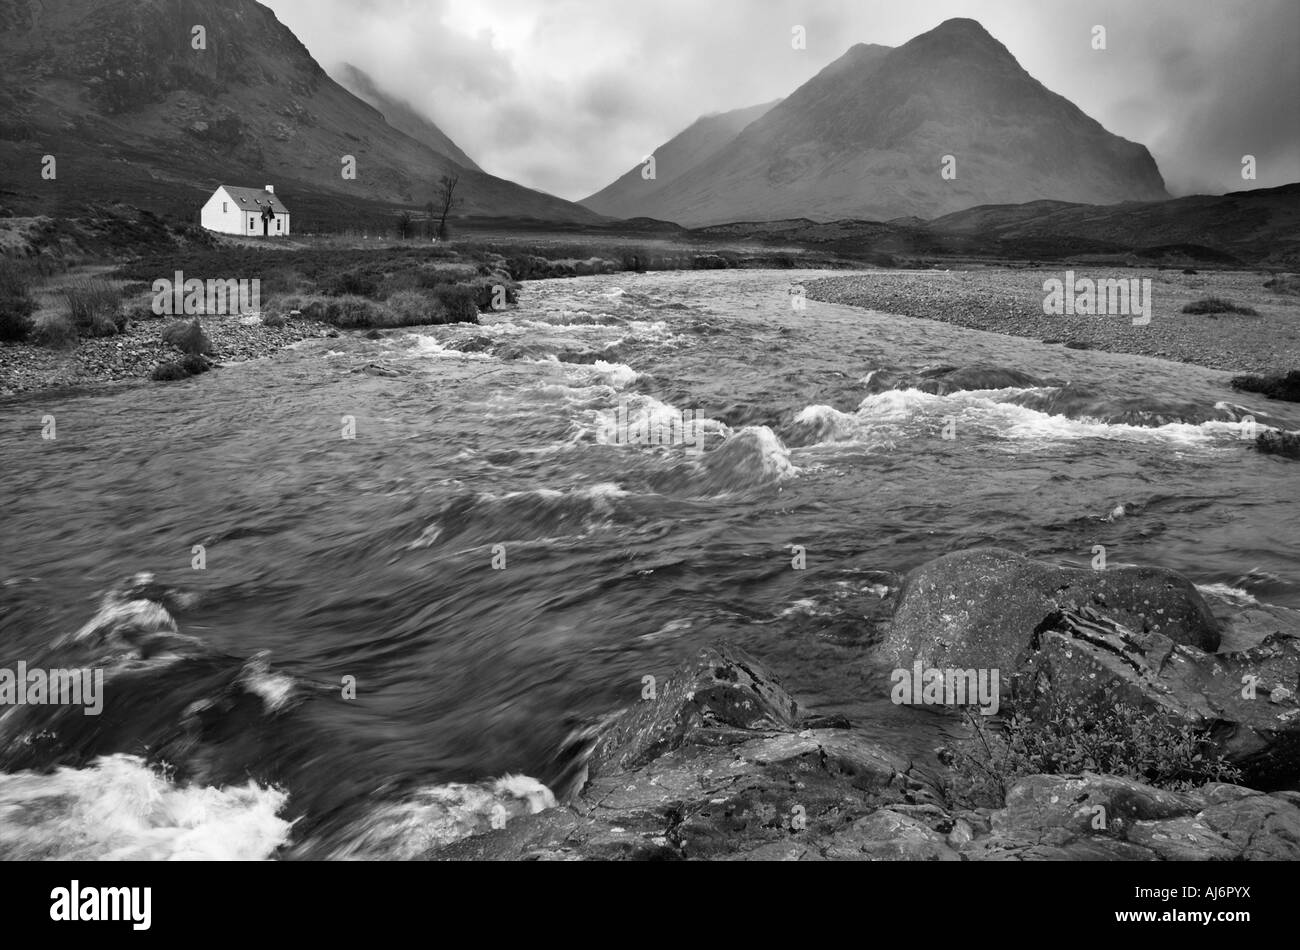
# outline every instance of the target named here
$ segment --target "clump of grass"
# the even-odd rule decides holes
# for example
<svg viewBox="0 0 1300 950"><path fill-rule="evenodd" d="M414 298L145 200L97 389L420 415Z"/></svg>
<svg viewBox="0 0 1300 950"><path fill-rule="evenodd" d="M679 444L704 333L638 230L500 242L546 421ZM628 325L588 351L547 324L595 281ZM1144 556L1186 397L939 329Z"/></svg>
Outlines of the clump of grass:
<svg viewBox="0 0 1300 950"><path fill-rule="evenodd" d="M477 323L480 311L480 300L482 296L482 290L473 286L461 284L436 287L432 292L432 296L441 306L449 323ZM488 301L490 307L491 291L489 287L488 292Z"/></svg>
<svg viewBox="0 0 1300 950"><path fill-rule="evenodd" d="M1206 297L1189 304L1183 308L1182 313L1193 315L1208 315L1231 314L1249 316L1259 316L1258 312L1251 308L1237 305L1227 300L1216 297Z"/></svg>
<svg viewBox="0 0 1300 950"><path fill-rule="evenodd" d="M1277 275L1265 283L1264 287L1276 294L1287 295L1300 295L1300 277L1292 274Z"/></svg>
<svg viewBox="0 0 1300 950"><path fill-rule="evenodd" d="M1239 783L1242 773L1224 759L1204 734L1185 724L1176 724L1155 713L1145 713L1124 705L1096 705L1073 701L1059 701L1032 718L1022 704L1012 704L998 728L973 710L963 713L974 734L949 751L949 763L953 772L948 791L951 798L962 805L1001 807L1010 788L1019 780L1030 775L1078 774L1085 771L1123 777L1161 788L1182 791L1212 782Z"/></svg>
<svg viewBox="0 0 1300 950"><path fill-rule="evenodd" d="M437 300L428 295L409 290L399 292L390 297L385 304L392 317L392 326L414 326L448 323L446 311Z"/></svg>
<svg viewBox="0 0 1300 950"><path fill-rule="evenodd" d="M77 329L66 314L57 313L47 315L36 322L30 337L31 342L41 346L53 349L61 349L75 346L78 341Z"/></svg>
<svg viewBox="0 0 1300 950"><path fill-rule="evenodd" d="M479 300L485 295L480 287L463 284L437 286L426 291L412 290L397 291L383 303L356 296L332 297L328 296L288 297L276 301L275 312L300 311L303 317L348 330L381 329L462 322L476 323L480 312ZM490 306L492 292L489 288L485 296Z"/></svg>
<svg viewBox="0 0 1300 950"><path fill-rule="evenodd" d="M7 264L0 271L0 341L19 342L26 340L33 330L31 315L35 312L36 304L31 295L32 277L27 269Z"/></svg>
<svg viewBox="0 0 1300 950"><path fill-rule="evenodd" d="M94 337L114 336L124 331L127 318L121 310L122 292L120 288L106 281L91 278L76 280L68 285L62 292L67 314L81 336Z"/></svg>

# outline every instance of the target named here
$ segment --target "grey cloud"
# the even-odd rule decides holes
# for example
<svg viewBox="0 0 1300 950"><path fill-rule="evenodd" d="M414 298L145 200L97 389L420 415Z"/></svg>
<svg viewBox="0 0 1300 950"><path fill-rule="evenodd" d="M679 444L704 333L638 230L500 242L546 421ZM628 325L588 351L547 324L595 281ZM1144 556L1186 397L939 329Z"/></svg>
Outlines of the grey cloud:
<svg viewBox="0 0 1300 950"><path fill-rule="evenodd" d="M1066 96L1113 131L1150 147L1174 193L1234 190L1300 180L1300 123L1295 94L1300 85L1300 5L1293 0L1002 0L928 0L900 6L895 0L687 0L371 0L360 13L354 0L265 0L325 65L352 61L388 90L417 104L486 170L573 199L596 191L700 115L783 98L857 41L899 45L955 15L977 18L1047 87ZM1240 158L1250 152L1261 159L1258 183L1240 181ZM1092 25L1107 25L1110 49L1100 54L1090 47ZM798 23L808 29L808 50L791 50L791 28Z"/></svg>

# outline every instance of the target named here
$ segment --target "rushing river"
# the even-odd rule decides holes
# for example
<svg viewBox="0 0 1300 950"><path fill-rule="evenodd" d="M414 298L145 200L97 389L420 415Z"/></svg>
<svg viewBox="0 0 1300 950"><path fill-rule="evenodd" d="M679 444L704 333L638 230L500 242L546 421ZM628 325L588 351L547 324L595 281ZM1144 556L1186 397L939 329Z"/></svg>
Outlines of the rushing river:
<svg viewBox="0 0 1300 950"><path fill-rule="evenodd" d="M12 707L0 721L0 855L7 857L330 856L382 823L419 820L401 806L422 789L519 773L562 784L573 730L641 697L643 676L666 677L693 647L730 639L768 662L803 705L868 724L892 745L924 757L941 741L945 718L892 704L874 685L872 647L899 573L946 552L989 543L1085 566L1103 544L1110 562L1162 565L1234 596L1300 609L1300 504L1294 463L1256 453L1230 420L1243 402L1264 423L1300 429L1300 409L1232 393L1224 374L1140 357L1085 352L816 302L793 310L789 286L813 274L738 271L608 276L526 284L519 308L467 325L320 341L181 383L90 394L39 394L1 404L0 667L104 668L104 714L56 707ZM1087 410L1045 388L931 394L876 390L882 374L978 362L1082 386ZM622 403L633 420L689 410L705 418L706 450L601 444L596 426ZM101 599L146 571L136 588L165 603L178 629L160 634ZM1193 422L1137 425L1095 421L1114 413L1167 412L1185 405ZM54 416L57 439L42 439L44 416Z"/></svg>

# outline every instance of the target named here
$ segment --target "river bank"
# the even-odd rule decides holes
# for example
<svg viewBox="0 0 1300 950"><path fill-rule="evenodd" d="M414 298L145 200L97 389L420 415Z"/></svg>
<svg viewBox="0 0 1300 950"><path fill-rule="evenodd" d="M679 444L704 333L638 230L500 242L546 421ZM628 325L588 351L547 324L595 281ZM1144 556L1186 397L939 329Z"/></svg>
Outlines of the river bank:
<svg viewBox="0 0 1300 950"><path fill-rule="evenodd" d="M91 386L133 380L147 382L157 366L180 359L182 353L163 339L163 331L173 321L161 319L131 322L124 333L111 337L82 340L72 347L56 349L28 343L0 344L0 398L44 390ZM264 324L258 316L203 317L202 327L213 347L212 359L219 364L262 359L300 341L340 335L338 330L320 322L295 318L278 327Z"/></svg>
<svg viewBox="0 0 1300 950"><path fill-rule="evenodd" d="M1282 374L1300 365L1300 298L1264 287L1272 277L1264 273L1229 271L1186 273L1169 270L1049 266L923 272L881 271L816 279L805 286L809 300L849 305L1079 348L1153 357L1227 371L1267 375ZM1069 269L1080 279L1150 280L1152 310L1149 324L1137 326L1126 316L1044 315L1044 282L1054 279L1064 282ZM1258 312L1255 316L1240 314L1183 314L1183 307L1212 296Z"/></svg>

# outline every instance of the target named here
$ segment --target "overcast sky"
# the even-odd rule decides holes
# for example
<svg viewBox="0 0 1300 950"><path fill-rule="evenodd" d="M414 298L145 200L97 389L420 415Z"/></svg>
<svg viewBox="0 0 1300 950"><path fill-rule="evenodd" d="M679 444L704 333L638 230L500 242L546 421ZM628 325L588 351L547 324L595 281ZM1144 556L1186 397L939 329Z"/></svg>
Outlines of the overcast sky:
<svg viewBox="0 0 1300 950"><path fill-rule="evenodd" d="M956 15L977 19L1050 89L1069 98L1111 131L1149 146L1173 194L1214 193L1300 182L1300 0L745 0L264 0L329 71L345 60L370 73L382 88L409 101L431 118L488 172L573 200L602 188L701 115L783 98L858 41L896 46ZM1258 159L1258 182L1243 182L1240 162L1247 153ZM1108 51L1091 48L1092 26L1107 27ZM806 27L807 50L792 50L791 29Z"/></svg>

